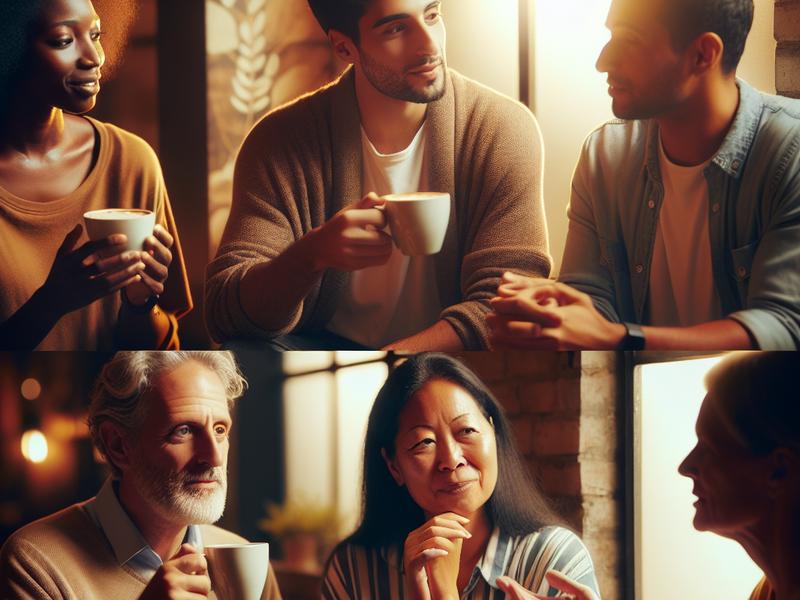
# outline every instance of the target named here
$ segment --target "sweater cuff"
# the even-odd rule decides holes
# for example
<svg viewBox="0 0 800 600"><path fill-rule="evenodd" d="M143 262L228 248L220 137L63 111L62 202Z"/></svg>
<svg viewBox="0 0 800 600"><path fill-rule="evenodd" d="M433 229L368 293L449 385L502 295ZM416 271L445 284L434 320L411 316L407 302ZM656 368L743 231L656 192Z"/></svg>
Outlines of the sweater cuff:
<svg viewBox="0 0 800 600"><path fill-rule="evenodd" d="M446 320L453 328L461 340L465 350L469 351L480 350L488 350L488 340L489 328L485 321L485 316L491 309L481 301L471 301L450 306L441 313L440 318Z"/></svg>
<svg viewBox="0 0 800 600"><path fill-rule="evenodd" d="M270 340L290 333L295 327L299 321L302 313L302 303L297 306L290 319L284 327L276 330L263 329L252 321L244 311L241 305L240 286L244 277L251 267L258 263L254 263L246 265L233 275L226 288L227 298L225 303L227 308L225 316L217 314L218 318L216 336L212 336L216 342L221 343L240 338L248 338L264 340Z"/></svg>

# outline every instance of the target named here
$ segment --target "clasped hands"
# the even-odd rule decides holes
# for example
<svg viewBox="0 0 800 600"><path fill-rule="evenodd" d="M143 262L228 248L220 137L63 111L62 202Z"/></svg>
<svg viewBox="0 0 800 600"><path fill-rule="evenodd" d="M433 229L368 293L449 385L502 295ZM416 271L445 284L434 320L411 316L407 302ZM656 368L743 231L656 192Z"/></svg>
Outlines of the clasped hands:
<svg viewBox="0 0 800 600"><path fill-rule="evenodd" d="M565 284L546 279L529 278L508 272L503 275L497 296L489 301L493 311L485 316L490 329L489 343L492 350L535 350L616 349L626 334L625 326L607 321L595 308L591 297Z"/></svg>

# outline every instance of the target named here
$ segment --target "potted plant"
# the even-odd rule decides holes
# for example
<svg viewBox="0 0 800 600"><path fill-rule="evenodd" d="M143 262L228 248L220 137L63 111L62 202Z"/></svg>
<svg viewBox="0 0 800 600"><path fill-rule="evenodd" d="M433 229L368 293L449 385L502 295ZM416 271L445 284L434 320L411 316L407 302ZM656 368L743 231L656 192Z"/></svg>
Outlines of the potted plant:
<svg viewBox="0 0 800 600"><path fill-rule="evenodd" d="M265 504L268 516L259 520L258 527L271 535L280 542L285 561L290 569L303 572L316 573L321 571L320 557L322 550L327 548L338 533L338 518L335 508L304 496L299 496L281 505L271 502Z"/></svg>

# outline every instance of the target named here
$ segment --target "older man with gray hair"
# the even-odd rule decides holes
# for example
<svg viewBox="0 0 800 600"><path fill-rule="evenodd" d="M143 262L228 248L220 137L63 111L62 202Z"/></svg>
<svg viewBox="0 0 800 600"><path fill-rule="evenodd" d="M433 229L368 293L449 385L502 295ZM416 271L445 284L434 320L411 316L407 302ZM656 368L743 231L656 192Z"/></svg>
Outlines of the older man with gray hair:
<svg viewBox="0 0 800 600"><path fill-rule="evenodd" d="M212 525L223 514L226 494L226 469L231 421L230 410L246 385L230 352L120 352L106 365L92 390L88 422L94 443L111 465L113 475L94 498L23 527L12 535L0 551L0 599L143 599L214 598L202 549L209 544L246 542L240 537ZM271 569L261 600L280 600L280 594Z"/></svg>

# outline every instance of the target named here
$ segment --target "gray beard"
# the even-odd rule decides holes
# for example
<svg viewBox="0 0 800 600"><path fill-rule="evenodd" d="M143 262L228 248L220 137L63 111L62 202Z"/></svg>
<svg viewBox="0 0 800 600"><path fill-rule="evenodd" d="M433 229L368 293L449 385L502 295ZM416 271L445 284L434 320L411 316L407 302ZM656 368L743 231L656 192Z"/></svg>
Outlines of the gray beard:
<svg viewBox="0 0 800 600"><path fill-rule="evenodd" d="M227 485L227 475L224 467L211 467L200 473L191 473L184 470L176 473L162 469L157 465L149 463L136 451L132 457L132 478L136 490L158 516L162 519L180 526L199 524L213 524L221 518L225 508ZM212 490L193 490L187 487L187 481L198 479L217 480L221 484Z"/></svg>

